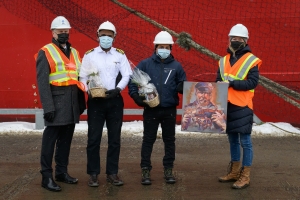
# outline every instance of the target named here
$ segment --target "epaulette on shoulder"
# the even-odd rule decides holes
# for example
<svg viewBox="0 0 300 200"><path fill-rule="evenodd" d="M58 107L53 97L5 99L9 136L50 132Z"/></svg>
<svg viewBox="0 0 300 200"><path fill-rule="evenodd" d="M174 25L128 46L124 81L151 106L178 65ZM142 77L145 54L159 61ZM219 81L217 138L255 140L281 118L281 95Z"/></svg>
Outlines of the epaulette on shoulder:
<svg viewBox="0 0 300 200"><path fill-rule="evenodd" d="M86 55L93 51L94 51L94 47L93 49L89 50L85 53Z"/></svg>
<svg viewBox="0 0 300 200"><path fill-rule="evenodd" d="M116 48L116 51L124 55L125 53L123 50Z"/></svg>

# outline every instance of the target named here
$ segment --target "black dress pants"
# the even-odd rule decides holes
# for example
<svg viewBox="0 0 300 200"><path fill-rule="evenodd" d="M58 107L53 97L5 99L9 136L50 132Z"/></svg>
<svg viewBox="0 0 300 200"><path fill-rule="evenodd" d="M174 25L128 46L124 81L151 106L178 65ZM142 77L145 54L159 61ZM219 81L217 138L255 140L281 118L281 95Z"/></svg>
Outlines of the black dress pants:
<svg viewBox="0 0 300 200"><path fill-rule="evenodd" d="M162 107L148 108L148 107L144 109L143 118L143 124L144 128L141 155L141 162L140 166L149 168L150 170L152 169L151 160L151 156L153 148L153 145L156 140L158 127L161 123L162 133L162 138L163 138L165 154L163 158L163 164L164 168L173 168L173 164L175 159L175 136L176 114L176 107Z"/></svg>
<svg viewBox="0 0 300 200"><path fill-rule="evenodd" d="M47 126L43 132L42 143L40 163L41 163L41 172L44 177L52 177L52 173L53 171L52 167L52 163L54 151L54 147L56 146L55 153L55 164L56 162L55 171L55 176L63 173L67 173L67 168L69 161L70 148L72 140L75 127L75 124L68 124L70 125L54 126Z"/></svg>
<svg viewBox="0 0 300 200"><path fill-rule="evenodd" d="M103 127L106 120L107 133L108 137L108 147L106 159L106 174L110 175L118 173L118 169L120 149L120 140L121 130L123 119L123 109L124 105L122 96L118 95L117 97L108 99L102 98L88 98L88 104L88 142L86 150L87 152L87 174L100 174L100 146L102 135Z"/></svg>

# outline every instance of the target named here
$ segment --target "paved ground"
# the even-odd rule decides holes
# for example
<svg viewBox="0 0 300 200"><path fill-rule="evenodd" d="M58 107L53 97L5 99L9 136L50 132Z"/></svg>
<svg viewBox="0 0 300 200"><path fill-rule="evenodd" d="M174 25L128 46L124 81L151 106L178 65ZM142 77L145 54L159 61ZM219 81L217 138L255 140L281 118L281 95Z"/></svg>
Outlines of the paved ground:
<svg viewBox="0 0 300 200"><path fill-rule="evenodd" d="M48 191L41 187L41 176L39 172L39 158L41 139L41 135L26 136L8 135L0 135L0 195L2 199L20 199L24 200L41 199L130 199L235 199L300 199L300 136L280 137L267 137L257 136L253 137L254 153L254 160L252 170L250 187L242 190L231 189L231 183L218 183L217 177L226 173L229 156L228 144L225 136L216 135L207 137L199 136L178 136L176 141L177 147L176 151L175 172L178 182L172 186L164 183L162 169L163 143L161 139L156 140L152 157L153 169L151 174L153 182L152 186L144 186L140 184L140 176L141 172L139 167L140 157L141 136L126 136L122 138L122 143L119 174L126 184L120 187L112 186L105 181L105 174L100 174L100 186L96 188L87 187L86 162L85 148L87 139L85 135L75 135L73 140L70 158L69 173L80 180L77 185L60 184L63 190L58 193ZM104 136L101 147L101 159L102 171L104 171L107 140Z"/></svg>

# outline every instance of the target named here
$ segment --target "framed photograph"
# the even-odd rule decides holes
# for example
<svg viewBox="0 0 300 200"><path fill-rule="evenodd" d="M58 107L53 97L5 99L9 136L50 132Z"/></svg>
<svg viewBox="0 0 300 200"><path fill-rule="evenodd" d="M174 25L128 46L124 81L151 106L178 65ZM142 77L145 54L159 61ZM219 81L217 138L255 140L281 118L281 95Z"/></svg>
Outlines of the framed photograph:
<svg viewBox="0 0 300 200"><path fill-rule="evenodd" d="M182 107L183 111L181 125L181 131L193 132L214 133L225 133L226 129L227 109L228 83L202 82L184 82L183 99L183 105Z"/></svg>

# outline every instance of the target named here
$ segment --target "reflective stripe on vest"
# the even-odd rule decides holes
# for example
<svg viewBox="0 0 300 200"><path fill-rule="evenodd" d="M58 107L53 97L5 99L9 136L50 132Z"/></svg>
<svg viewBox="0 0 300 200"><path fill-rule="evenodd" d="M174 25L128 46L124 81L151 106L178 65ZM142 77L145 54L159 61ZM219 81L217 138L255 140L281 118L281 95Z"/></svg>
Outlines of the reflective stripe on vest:
<svg viewBox="0 0 300 200"><path fill-rule="evenodd" d="M248 56L245 60L240 68L239 67L238 74L236 76L237 79L240 80L244 80L250 69L253 65L253 63L255 63L258 59L257 57L252 54Z"/></svg>
<svg viewBox="0 0 300 200"><path fill-rule="evenodd" d="M42 48L43 52L44 51L48 61L50 67L49 82L51 84L57 86L61 86L76 85L83 91L85 91L85 87L82 83L78 81L78 72L81 65L81 60L79 54L77 50L71 47L70 59L69 60L63 52L55 45L55 44L51 43ZM35 55L35 58L37 58L37 55Z"/></svg>
<svg viewBox="0 0 300 200"><path fill-rule="evenodd" d="M220 74L223 81L227 81L227 80L231 81L236 80L245 80L250 69L257 65L258 65L259 68L261 64L262 63L260 59L255 56L251 53L247 53L241 57L232 67L230 64L230 54L228 54L224 57L219 60L219 64ZM239 91L232 89L234 88L229 88L228 91L228 101L229 101L234 104L240 106L247 106L253 110L253 106L252 99L254 95L254 89L246 91Z"/></svg>
<svg viewBox="0 0 300 200"><path fill-rule="evenodd" d="M47 45L42 48L45 52L47 58L51 69L51 72L49 76L49 81L52 85L54 82L56 86L58 82L59 83L65 82L69 80L78 80L78 69L80 66L80 61L79 56L76 50L72 48L71 49L70 60L65 56L57 46L51 43ZM69 85L65 83L64 83L63 85Z"/></svg>
<svg viewBox="0 0 300 200"><path fill-rule="evenodd" d="M226 56L221 58L219 62L220 69L220 73L222 78L222 80L244 80L249 71L253 65L253 63L257 62L260 59L250 53L248 54L246 58L243 62L239 69L237 74L236 75L230 74L224 72L227 59L229 63L230 54L226 55ZM244 56L241 58L242 59Z"/></svg>
<svg viewBox="0 0 300 200"><path fill-rule="evenodd" d="M49 82L52 83L53 81L58 82L64 82L70 80L68 79L77 80L78 78L78 74L75 72L67 72L69 73L61 72L62 73L58 72L56 73L54 73L50 74L49 78Z"/></svg>
<svg viewBox="0 0 300 200"><path fill-rule="evenodd" d="M224 57L220 59L219 63L220 69L220 73L223 81L226 80L231 80L229 81L238 80L244 80L252 66L254 66L252 65L260 59L250 53L246 53L241 59L243 59L245 55L246 58L241 65L236 75L227 73L225 71L225 67L227 59L229 63L230 55L231 54L229 54ZM248 91L253 92L254 92L254 89Z"/></svg>
<svg viewBox="0 0 300 200"><path fill-rule="evenodd" d="M78 70L81 66L81 62L79 58L78 52L73 48L71 46L71 51L74 57L75 64L77 67Z"/></svg>
<svg viewBox="0 0 300 200"><path fill-rule="evenodd" d="M49 44L43 47L49 51L47 51L51 56L56 65L55 66L55 70L56 72L61 71L65 71L65 67L64 62L61 55L60 54L60 53L53 44ZM54 67L50 65L50 69L52 67ZM50 75L51 77L51 74Z"/></svg>

